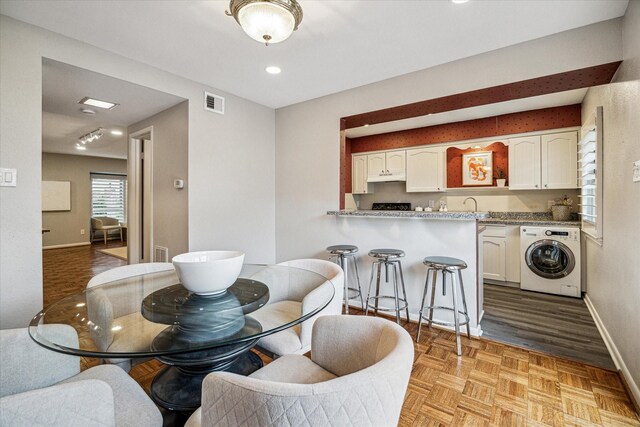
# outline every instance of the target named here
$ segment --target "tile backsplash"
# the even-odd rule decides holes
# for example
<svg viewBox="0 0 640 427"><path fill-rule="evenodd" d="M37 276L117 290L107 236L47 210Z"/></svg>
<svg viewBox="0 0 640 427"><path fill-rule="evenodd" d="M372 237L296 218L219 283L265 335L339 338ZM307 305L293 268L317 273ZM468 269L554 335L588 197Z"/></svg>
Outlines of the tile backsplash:
<svg viewBox="0 0 640 427"><path fill-rule="evenodd" d="M497 189L455 189L442 193L406 193L405 188L405 182L387 182L374 184L374 193L365 195L353 195L359 209L371 209L373 202L410 202L413 209L417 206L427 207L429 200L434 200L437 208L441 200L445 201L449 211L464 211L473 210L474 206L472 201L467 202L466 207L463 203L467 197L474 197L478 203L478 211L521 212L543 212L549 210L548 203L565 195L573 199L574 211L577 205L579 190L519 190Z"/></svg>

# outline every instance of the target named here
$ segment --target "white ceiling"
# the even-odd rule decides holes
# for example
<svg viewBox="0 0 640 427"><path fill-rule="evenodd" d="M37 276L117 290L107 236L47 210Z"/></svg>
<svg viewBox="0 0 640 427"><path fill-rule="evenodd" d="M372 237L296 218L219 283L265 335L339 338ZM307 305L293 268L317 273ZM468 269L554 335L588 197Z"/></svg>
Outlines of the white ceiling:
<svg viewBox="0 0 640 427"><path fill-rule="evenodd" d="M127 127L184 101L182 98L100 74L51 60L43 59L43 111L42 134L43 152L118 158L127 158ZM87 149L83 151L77 150L75 146L81 136L100 127L105 128L104 136L98 140L87 145ZM78 102L85 96L121 104L112 110L81 106ZM81 113L81 108L90 108L97 113L91 116ZM111 135L110 130L119 130L123 132L122 136Z"/></svg>
<svg viewBox="0 0 640 427"><path fill-rule="evenodd" d="M348 129L344 132L348 138L354 138L385 133L463 121L538 109L577 104L581 103L589 89L585 88L533 97L519 99L503 102L456 110L401 120Z"/></svg>
<svg viewBox="0 0 640 427"><path fill-rule="evenodd" d="M96 1L1 0L0 13L42 27L274 108L296 103L563 31L622 16L629 0L474 0L459 6L448 1L382 0L356 1L334 0L299 0L304 12L304 18L298 31L287 41L266 47L245 35L233 18L224 15L228 1ZM275 76L265 73L264 68L271 64L280 66L284 72Z"/></svg>

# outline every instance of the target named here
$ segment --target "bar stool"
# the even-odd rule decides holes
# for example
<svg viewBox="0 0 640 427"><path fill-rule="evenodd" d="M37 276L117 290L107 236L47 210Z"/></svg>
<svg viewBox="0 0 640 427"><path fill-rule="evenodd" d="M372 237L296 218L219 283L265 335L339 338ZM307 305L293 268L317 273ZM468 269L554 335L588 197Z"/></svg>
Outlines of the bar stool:
<svg viewBox="0 0 640 427"><path fill-rule="evenodd" d="M379 311L395 311L397 324L400 324L400 311L404 309L406 312L407 320L409 320L409 314L405 286L400 258L405 256L404 251L396 249L373 249L367 255L376 259L372 264L368 293L366 300L366 307L365 314L367 316L372 300L375 314ZM393 288L394 292L394 296L384 295L380 295L380 285L382 269L383 264L385 271L385 282L389 284L389 268L392 267L394 272ZM394 308L379 307L379 300L394 300ZM376 286L375 295L371 297L371 289L374 279L374 272L376 272ZM400 280L402 292L402 298L399 297L398 280L398 270L400 275Z"/></svg>
<svg viewBox="0 0 640 427"><path fill-rule="evenodd" d="M355 254L359 250L357 246L351 245L336 245L325 248L329 252L331 258L335 257L335 262L344 270L344 295L345 313L349 315L349 301L351 298L360 297L362 310L364 310L364 305L358 271L357 262L355 258ZM349 287L348 261L351 260L355 272L357 288Z"/></svg>
<svg viewBox="0 0 640 427"><path fill-rule="evenodd" d="M423 262L428 268L419 316L419 320L416 341L419 340L420 333L423 319L427 320L430 331L432 324L447 326L455 326L457 355L461 357L460 326L466 324L467 336L471 339L469 324L470 319L468 313L461 270L467 268L467 264L463 261L459 259L448 257L435 256L424 258ZM442 294L446 296L446 276L448 273L451 277L451 284L453 303L453 307L439 306L435 306L435 298L437 278L438 271L442 273ZM437 309L451 311L454 313L454 322L433 321L433 311ZM429 285L429 275L433 271L432 281L431 304L426 307L424 306L428 291ZM457 298L456 275L462 298L463 308L464 311L459 311L457 307ZM422 312L426 309L430 311L428 318L424 317ZM464 315L464 320L460 322L459 315Z"/></svg>

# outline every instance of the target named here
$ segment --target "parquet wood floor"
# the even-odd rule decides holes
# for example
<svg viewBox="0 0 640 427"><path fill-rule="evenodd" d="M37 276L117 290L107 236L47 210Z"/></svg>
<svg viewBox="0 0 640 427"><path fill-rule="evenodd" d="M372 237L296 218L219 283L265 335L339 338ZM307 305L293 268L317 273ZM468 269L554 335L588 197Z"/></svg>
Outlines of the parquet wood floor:
<svg viewBox="0 0 640 427"><path fill-rule="evenodd" d="M420 342L415 344L415 360L400 420L399 426L529 426L533 427L556 426L640 426L640 419L618 373L613 371L488 340L462 338L463 354L460 358L455 355L455 336L449 331L423 328ZM153 378L163 364L153 360L133 367L130 374L147 392ZM79 263L69 262L73 268L65 280L63 269L59 270L55 282L64 284L71 280L79 280L80 275L92 275L87 271L77 270ZM56 283L45 283L45 289L50 288L51 295L62 294L68 290L55 291ZM417 325L413 323L402 324L411 335L415 336ZM95 359L83 359L83 369L98 363ZM64 263L64 255L60 249L57 257ZM94 264L90 261L85 268L90 270ZM261 355L266 364L271 360ZM362 314L354 310L349 310L355 315Z"/></svg>

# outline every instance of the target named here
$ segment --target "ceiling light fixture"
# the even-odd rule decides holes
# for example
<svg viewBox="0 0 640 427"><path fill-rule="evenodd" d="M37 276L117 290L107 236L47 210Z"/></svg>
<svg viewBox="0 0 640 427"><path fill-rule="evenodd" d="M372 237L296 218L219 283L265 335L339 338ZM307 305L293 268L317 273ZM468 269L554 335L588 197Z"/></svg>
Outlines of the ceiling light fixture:
<svg viewBox="0 0 640 427"><path fill-rule="evenodd" d="M123 134L124 133L120 130L111 130L110 133L115 136L122 136Z"/></svg>
<svg viewBox="0 0 640 427"><path fill-rule="evenodd" d="M97 140L102 137L104 133L104 129L102 128L98 128L86 134L85 134L78 138L78 140L80 144L85 145L96 140ZM79 144L76 145L77 148Z"/></svg>
<svg viewBox="0 0 640 427"><path fill-rule="evenodd" d="M76 144L76 147L74 147L78 150L79 150L83 151L86 150L86 147L82 145Z"/></svg>
<svg viewBox="0 0 640 427"><path fill-rule="evenodd" d="M281 73L281 69L279 67L275 66L269 66L265 68L265 71L270 74L279 74Z"/></svg>
<svg viewBox="0 0 640 427"><path fill-rule="evenodd" d="M111 102L96 99L88 97L85 97L79 101L79 104L87 105L104 109L106 109L110 110L118 106L119 104Z"/></svg>
<svg viewBox="0 0 640 427"><path fill-rule="evenodd" d="M80 110L83 114L90 115L94 115L97 113L93 110L84 108Z"/></svg>
<svg viewBox="0 0 640 427"><path fill-rule="evenodd" d="M302 20L303 14L302 9L296 0L231 0L229 6L229 11L224 12L229 16L233 16L246 33L253 39L260 42L264 42L267 46L272 43L278 43L287 39L298 27Z"/></svg>
<svg viewBox="0 0 640 427"><path fill-rule="evenodd" d="M470 0L451 0L452 3L457 4L463 4L468 2Z"/></svg>

